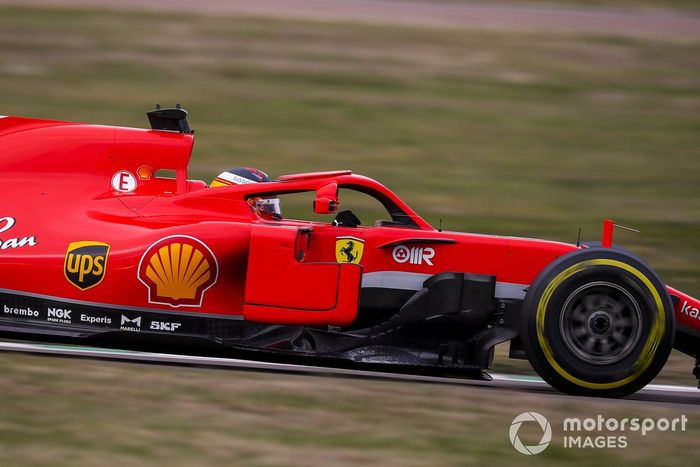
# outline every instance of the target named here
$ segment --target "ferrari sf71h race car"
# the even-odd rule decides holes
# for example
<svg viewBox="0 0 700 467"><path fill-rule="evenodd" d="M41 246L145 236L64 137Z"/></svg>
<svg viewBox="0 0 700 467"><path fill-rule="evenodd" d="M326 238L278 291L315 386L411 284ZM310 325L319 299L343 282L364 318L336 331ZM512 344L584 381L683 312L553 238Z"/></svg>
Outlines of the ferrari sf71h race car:
<svg viewBox="0 0 700 467"><path fill-rule="evenodd" d="M185 111L179 107L149 111L150 130L9 117L0 118L0 177L3 193L0 203L0 331L90 339L102 336L160 337L170 335L264 355L301 356L345 364L489 379L495 345L510 341L510 357L526 358L544 380L565 393L617 397L633 393L651 381L664 365L673 346L696 358L700 347L700 301L667 286L640 257L612 243L613 222L605 221L602 241L575 245L541 240L449 232L433 228L384 185L346 170L281 176L271 182L214 187L188 178L187 171L194 140ZM327 222L288 219L260 208L259 202L301 192L310 192L314 213L327 216ZM339 192L357 192L378 200L386 215L366 227L344 205Z"/></svg>

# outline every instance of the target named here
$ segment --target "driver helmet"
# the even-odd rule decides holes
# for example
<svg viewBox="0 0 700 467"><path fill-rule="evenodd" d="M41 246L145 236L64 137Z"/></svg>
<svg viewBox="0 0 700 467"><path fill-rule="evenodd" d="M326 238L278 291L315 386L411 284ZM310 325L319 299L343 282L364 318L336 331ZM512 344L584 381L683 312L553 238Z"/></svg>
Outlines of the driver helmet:
<svg viewBox="0 0 700 467"><path fill-rule="evenodd" d="M225 186L249 184L270 182L269 176L264 172L258 169L245 167L240 167L225 171L218 175L210 184L212 188ZM251 200L254 207L257 211L263 215L267 214L275 218L280 219L281 215L280 201L278 197L266 198L255 197Z"/></svg>

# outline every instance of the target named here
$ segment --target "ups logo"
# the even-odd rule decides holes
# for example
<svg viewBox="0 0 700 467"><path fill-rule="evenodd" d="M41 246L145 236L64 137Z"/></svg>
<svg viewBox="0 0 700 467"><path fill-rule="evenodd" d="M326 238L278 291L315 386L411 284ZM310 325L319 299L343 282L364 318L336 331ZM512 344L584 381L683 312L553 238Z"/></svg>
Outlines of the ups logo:
<svg viewBox="0 0 700 467"><path fill-rule="evenodd" d="M64 263L64 273L68 281L81 290L86 290L96 286L104 279L110 245L104 243L88 241L82 241L80 242L73 242L69 244Z"/></svg>

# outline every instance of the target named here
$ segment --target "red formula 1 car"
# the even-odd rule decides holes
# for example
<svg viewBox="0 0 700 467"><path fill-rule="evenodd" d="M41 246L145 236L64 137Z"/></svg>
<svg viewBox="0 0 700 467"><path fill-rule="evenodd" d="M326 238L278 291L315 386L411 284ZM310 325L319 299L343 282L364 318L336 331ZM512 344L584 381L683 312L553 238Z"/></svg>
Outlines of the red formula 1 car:
<svg viewBox="0 0 700 467"><path fill-rule="evenodd" d="M611 396L628 395L650 382L664 365L673 346L696 358L700 344L700 301L669 287L637 256L612 244L612 222L606 222L602 241L578 246L541 240L437 231L379 182L347 171L285 175L272 182L209 188L204 182L188 180L187 170L194 139L183 110L179 108L150 111L151 130L146 130L9 117L0 118L0 331L87 338L115 335L154 339L167 335L213 342L230 349L312 357L346 363L487 378L495 344L510 341L510 357L526 358L548 383L566 393ZM291 220L259 208L260 201L309 192L315 214L328 215L328 222ZM378 201L386 216L366 227L343 204L344 192L361 194ZM174 178L162 177L163 170L174 172Z"/></svg>

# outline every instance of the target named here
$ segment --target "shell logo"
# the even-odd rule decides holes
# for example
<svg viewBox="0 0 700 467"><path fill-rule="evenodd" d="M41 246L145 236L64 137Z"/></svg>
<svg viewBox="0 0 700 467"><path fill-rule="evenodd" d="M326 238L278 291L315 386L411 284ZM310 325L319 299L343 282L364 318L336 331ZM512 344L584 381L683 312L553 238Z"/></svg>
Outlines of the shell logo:
<svg viewBox="0 0 700 467"><path fill-rule="evenodd" d="M164 238L151 245L142 256L138 270L138 279L148 288L149 298L149 303L169 305L173 307L196 307L201 306L204 293L216 283L218 278L218 264L212 251L201 241L192 237L181 235L177 235Z"/></svg>

